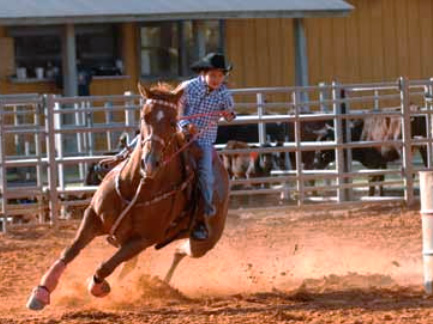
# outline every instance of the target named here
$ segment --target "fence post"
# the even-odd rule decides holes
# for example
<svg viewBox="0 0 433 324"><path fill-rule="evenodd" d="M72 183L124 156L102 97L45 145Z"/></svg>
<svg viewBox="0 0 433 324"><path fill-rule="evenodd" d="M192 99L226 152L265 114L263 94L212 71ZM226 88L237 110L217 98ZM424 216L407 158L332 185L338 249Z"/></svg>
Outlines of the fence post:
<svg viewBox="0 0 433 324"><path fill-rule="evenodd" d="M257 113L260 121L262 119L265 110L264 106L265 102L265 97L263 93L258 93L256 94L257 104ZM258 123L258 127L259 141L260 145L264 145L266 142L266 125L262 122L261 121Z"/></svg>
<svg viewBox="0 0 433 324"><path fill-rule="evenodd" d="M298 207L302 206L304 201L304 188L303 175L302 152L300 147L301 143L301 124L299 116L299 109L300 109L298 100L298 96L295 89L292 93L292 100L295 112L294 129L295 144L296 152L295 150L296 170L297 182L298 200Z"/></svg>
<svg viewBox="0 0 433 324"><path fill-rule="evenodd" d="M113 113L112 109L113 107L113 103L111 102L106 102L104 103L104 107L106 110L104 111L105 117L105 121L106 125L110 125L113 121ZM112 134L110 130L107 130L106 133L107 147L107 149L110 153L113 149L112 144Z"/></svg>
<svg viewBox="0 0 433 324"><path fill-rule="evenodd" d="M429 81L427 89L427 93L425 93L426 98L425 98L427 110L426 119L426 136L429 141L428 140L427 147L427 167L430 168L432 167L433 144L432 141L433 136L432 121L432 117L429 111L431 111L433 106L433 78L430 78Z"/></svg>
<svg viewBox="0 0 433 324"><path fill-rule="evenodd" d="M337 177L336 181L337 185L337 196L338 202L342 202L347 200L346 194L346 190L341 187L344 182L344 176L343 178L345 168L344 165L344 149L342 148L343 140L343 129L342 121L340 117L341 111L341 105L336 101L340 98L338 88L337 82L333 81L332 84L332 100L334 119L335 135L336 147L335 152L336 160L335 158L337 173Z"/></svg>
<svg viewBox="0 0 433 324"><path fill-rule="evenodd" d="M87 128L92 129L93 127L93 113L91 109L92 108L91 103L90 101L84 101L81 103L84 108L85 111L86 121ZM90 155L94 155L94 136L93 132L89 131L88 133L87 131L88 145L88 151Z"/></svg>
<svg viewBox="0 0 433 324"><path fill-rule="evenodd" d="M323 103L328 99L327 93L326 84L325 82L321 82L318 84L319 88L319 99L320 111L324 113L328 113L329 111L327 104Z"/></svg>
<svg viewBox="0 0 433 324"><path fill-rule="evenodd" d="M79 104L75 103L73 106L74 111L75 125L78 126L83 126L84 122L83 123L82 113L80 112L80 108ZM83 133L79 131L77 131L76 136L77 146L77 150L80 155L81 155L86 152L83 148L84 144L83 143ZM84 181L83 180L87 171L87 164L86 167L83 163L79 163L78 165L79 173L79 177L80 181Z"/></svg>
<svg viewBox="0 0 433 324"><path fill-rule="evenodd" d="M413 176L412 153L411 148L412 144L411 131L411 119L410 104L409 81L404 77L399 77L399 84L401 105L402 117L403 117L402 124L403 157L403 172L405 191L404 197L407 205L411 206L414 200L413 183Z"/></svg>
<svg viewBox="0 0 433 324"><path fill-rule="evenodd" d="M54 121L54 117L55 99L54 95L45 95L46 108L46 127L47 141L46 145L47 149L48 167L48 178L49 196L50 218L50 224L55 226L57 223L59 208L57 189L57 182L58 168L56 160L56 142Z"/></svg>
<svg viewBox="0 0 433 324"><path fill-rule="evenodd" d="M131 127L136 126L135 116L134 111L134 102L132 98L130 99L132 100L126 100L125 105L125 122L126 126ZM129 136L128 137L128 142L132 141L132 140L135 136L135 130L133 131L128 131ZM124 95L128 97L130 97L134 94L130 91L126 91L125 93L124 91Z"/></svg>
<svg viewBox="0 0 433 324"><path fill-rule="evenodd" d="M1 202L2 206L1 211L3 215L2 224L2 231L5 232L7 231L7 192L6 166L5 167L6 159L5 137L4 126L4 117L5 119L4 111L4 107L0 101L0 170Z"/></svg>
<svg viewBox="0 0 433 324"><path fill-rule="evenodd" d="M41 121L41 116L43 113L44 105L43 107L44 102L42 99L41 103L37 104L34 115L34 125L38 131L34 136L35 144L35 155L37 160L36 171L36 176L37 186L40 191L42 195L38 197L38 208L39 212L38 217L39 223L44 223L44 213L43 186L44 182L43 179L42 156L42 140L40 132L42 128Z"/></svg>
<svg viewBox="0 0 433 324"><path fill-rule="evenodd" d="M380 109L380 105L379 98L380 100L379 92L378 90L374 90L374 106L373 110L375 111L379 111Z"/></svg>
<svg viewBox="0 0 433 324"><path fill-rule="evenodd" d="M51 112L47 110L46 118L48 119L48 123L53 122L53 136L55 148L55 152L54 157L56 153L61 160L64 156L63 141L63 137L62 133L58 133L54 132L54 129L62 129L62 114L60 114L60 105L58 102L54 102L54 100L50 95L50 99L47 99L47 105L52 104L52 108ZM62 163L59 163L59 165L56 164L56 168L54 168L58 171L59 187L63 190L65 186L64 179L64 167ZM55 110L59 113L54 113ZM53 120L49 120L50 117ZM48 151L48 145L47 147L47 153ZM50 112L51 114L49 118Z"/></svg>
<svg viewBox="0 0 433 324"><path fill-rule="evenodd" d="M342 120L340 120L342 128L342 132L341 133L343 146L347 143L352 141L352 133L350 125L351 121L345 118ZM343 172L347 173L352 171L352 149L347 149L345 145L342 150L343 152L344 163L343 166ZM344 100L340 105L340 114L345 115L350 114L350 107ZM353 189L351 188L344 189L344 194L345 200L352 200L353 196ZM340 90L340 99L346 99L346 89L342 87ZM352 183L354 179L343 177L342 182L346 184L348 183Z"/></svg>

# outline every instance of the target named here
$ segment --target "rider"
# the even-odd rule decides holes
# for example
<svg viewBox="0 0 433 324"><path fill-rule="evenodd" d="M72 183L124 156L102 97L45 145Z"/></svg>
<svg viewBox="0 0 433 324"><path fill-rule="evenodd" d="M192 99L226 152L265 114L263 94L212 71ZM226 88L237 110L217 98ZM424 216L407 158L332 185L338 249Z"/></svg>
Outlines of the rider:
<svg viewBox="0 0 433 324"><path fill-rule="evenodd" d="M227 121L233 120L236 116L233 109L234 104L233 99L224 82L227 75L232 70L232 66L226 62L225 55L218 53L209 53L200 60L192 64L191 69L199 75L195 78L184 82L178 86L177 90L183 89L184 93L180 101L181 105L181 116L187 117L191 115L192 119L182 119L179 123L182 128L187 132L193 130L200 132L196 141L202 152L202 156L198 163L198 167L199 183L205 203L204 210L206 224L209 219L215 215L216 209L213 203L213 188L214 178L212 166L213 145L216 139L217 133L217 122L220 117L219 111ZM194 229L193 236L198 239L206 239L208 232L204 224L200 224ZM134 147L139 137L136 137L124 150L117 154L115 159L120 160L124 159ZM100 161L110 163L113 161Z"/></svg>
<svg viewBox="0 0 433 324"><path fill-rule="evenodd" d="M194 115L200 115L191 119L182 119L179 123L184 128L188 128L188 124L192 124L198 128L200 133L196 141L202 152L202 156L198 163L198 168L199 182L204 200L205 204L204 209L205 220L207 220L215 215L216 209L213 203L213 189L214 177L212 167L213 144L215 143L217 132L217 122L220 117L219 113L228 121L234 120L235 116L233 109L234 104L233 99L224 82L226 75L231 71L232 66L227 63L223 54L215 53L210 53L203 58L192 65L190 69L199 74L196 78L183 82L180 87L184 89L184 94L181 99L182 115L186 117ZM194 237L205 239L208 233L205 228L199 228L194 231Z"/></svg>

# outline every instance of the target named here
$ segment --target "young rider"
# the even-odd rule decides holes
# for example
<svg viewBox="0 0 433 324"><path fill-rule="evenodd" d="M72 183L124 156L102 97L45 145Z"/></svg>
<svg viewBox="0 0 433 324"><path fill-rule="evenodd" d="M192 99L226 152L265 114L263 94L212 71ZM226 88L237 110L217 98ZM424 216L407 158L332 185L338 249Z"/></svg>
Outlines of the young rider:
<svg viewBox="0 0 433 324"><path fill-rule="evenodd" d="M210 53L203 58L192 65L191 69L199 74L197 77L182 83L180 87L184 88L184 93L181 99L181 103L182 111L181 116L192 116L192 119L181 119L180 124L184 128L191 124L198 128L199 134L196 141L202 152L202 156L198 163L198 168L199 182L205 203L204 212L206 221L215 215L216 211L213 201L213 189L214 177L212 167L213 144L215 143L217 134L217 122L221 115L228 121L234 120L235 116L233 109L234 104L233 99L224 82L227 74L232 69L231 65L227 63L223 54L215 53ZM196 238L207 237L206 229L202 229L194 232Z"/></svg>

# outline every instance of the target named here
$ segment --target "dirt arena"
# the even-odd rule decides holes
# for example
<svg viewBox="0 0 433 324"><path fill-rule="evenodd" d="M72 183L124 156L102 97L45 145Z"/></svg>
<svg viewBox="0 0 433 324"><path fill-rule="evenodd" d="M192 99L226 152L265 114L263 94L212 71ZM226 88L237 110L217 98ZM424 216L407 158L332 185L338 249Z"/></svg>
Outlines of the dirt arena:
<svg viewBox="0 0 433 324"><path fill-rule="evenodd" d="M419 206L408 209L395 205L383 205L379 207L368 206L329 211L322 209L314 213L310 211L299 212L288 209L234 210L230 212L225 234L215 249L201 259L185 259L176 272L171 286L167 286L160 281L168 268L175 245L160 251L148 250L140 256L139 268L124 281L117 281L118 270L109 279L113 291L104 299L93 298L86 292L86 281L100 262L114 251L102 238L95 241L69 266L52 298L52 303L41 312L32 312L25 309L26 300L43 273L74 235L77 224L62 225L59 230L42 228L22 229L0 236L0 323L74 324L169 323L347 323L355 324L372 323L431 323L433 314L433 300L424 295L422 283L421 230Z"/></svg>

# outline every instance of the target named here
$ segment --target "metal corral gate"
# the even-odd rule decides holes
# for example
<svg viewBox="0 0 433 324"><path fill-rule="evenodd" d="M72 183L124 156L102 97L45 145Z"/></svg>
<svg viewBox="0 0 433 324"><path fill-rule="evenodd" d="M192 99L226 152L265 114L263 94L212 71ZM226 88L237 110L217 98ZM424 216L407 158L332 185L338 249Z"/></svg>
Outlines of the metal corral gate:
<svg viewBox="0 0 433 324"><path fill-rule="evenodd" d="M401 78L396 82L345 85L336 83L305 87L259 88L233 90L238 118L229 125L258 124L259 143L249 143L258 145L267 142L267 126L292 123L294 131L293 139L287 136L282 146L233 150L224 150L225 155L249 154L253 152L268 153L284 152L286 156L294 154L296 167L273 172L272 176L252 179L233 180L231 185L242 189L232 189L232 196L266 194L280 194L288 200L284 205L307 206L362 203L372 198L365 197L366 177L381 174L393 179L384 183L387 188L398 188L398 193L391 196L378 198L374 201L401 201L411 205L414 199L414 174L420 169L412 158L412 147L424 145L428 153L428 170L432 163L431 107L433 95L433 80L411 81ZM85 205L96 187L82 186L89 165L100 160L107 152L115 149L117 137L126 130L130 139L136 130L141 98L129 92L122 96L84 97L65 98L52 95L0 96L0 162L2 217L2 229L6 230L7 221L40 222L56 223L61 209L71 205ZM402 136L384 141L370 141L350 142L349 120L372 117L396 117L401 119ZM387 144L401 148L401 163L393 164L390 170L359 170L352 167L349 149L357 147L373 147ZM329 142L305 141L301 138L301 124L331 121L335 129L335 141ZM335 166L326 170L303 170L302 152L324 150L335 150ZM411 138L410 120L416 115L425 116L427 132L425 138ZM315 187L309 186L308 180L316 180ZM412 105L418 105L418 110L411 110ZM264 189L263 184L273 184Z"/></svg>

